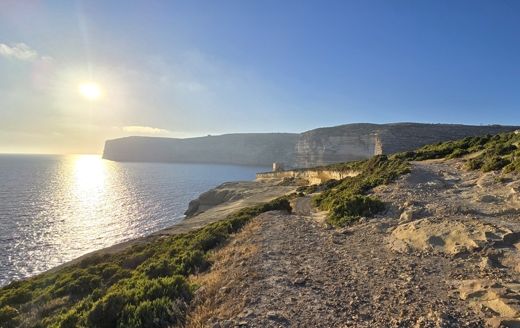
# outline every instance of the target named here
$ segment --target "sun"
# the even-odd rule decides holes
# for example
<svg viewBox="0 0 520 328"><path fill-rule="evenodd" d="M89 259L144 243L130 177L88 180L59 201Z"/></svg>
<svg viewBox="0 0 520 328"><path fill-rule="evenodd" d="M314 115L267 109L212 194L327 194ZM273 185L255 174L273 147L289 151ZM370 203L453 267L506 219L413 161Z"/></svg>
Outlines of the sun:
<svg viewBox="0 0 520 328"><path fill-rule="evenodd" d="M79 90L81 95L85 97L87 99L93 101L99 99L102 93L100 87L97 83L93 82L84 82L79 85Z"/></svg>

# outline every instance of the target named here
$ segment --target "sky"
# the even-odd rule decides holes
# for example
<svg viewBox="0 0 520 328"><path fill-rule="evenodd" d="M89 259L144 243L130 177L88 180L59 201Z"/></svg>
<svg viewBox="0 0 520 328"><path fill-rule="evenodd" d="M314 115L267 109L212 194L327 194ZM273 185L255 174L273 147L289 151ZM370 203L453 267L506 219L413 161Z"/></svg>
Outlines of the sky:
<svg viewBox="0 0 520 328"><path fill-rule="evenodd" d="M413 122L520 125L520 0L435 0L281 1L277 0L247 1L172 1L0 0L0 153L101 153L105 139L134 135L184 137L239 132L300 132L319 127L358 122ZM100 90L99 98L91 100L79 91L86 83L94 83Z"/></svg>

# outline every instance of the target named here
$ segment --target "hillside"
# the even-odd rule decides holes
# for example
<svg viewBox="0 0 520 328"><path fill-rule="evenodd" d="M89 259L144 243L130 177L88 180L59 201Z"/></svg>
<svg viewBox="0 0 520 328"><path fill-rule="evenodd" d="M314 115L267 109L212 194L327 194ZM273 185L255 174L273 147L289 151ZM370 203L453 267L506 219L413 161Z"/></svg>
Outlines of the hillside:
<svg viewBox="0 0 520 328"><path fill-rule="evenodd" d="M518 327L520 323L520 133L506 133L501 135L474 137L426 146L414 151L375 156L367 160L330 165L313 171L351 173L338 180L330 180L334 175L309 175L317 184L310 185L302 175L297 179L282 172L263 181L246 184L225 184L203 195L194 203L193 216L184 221L180 231L173 227L127 246L85 257L78 262L0 289L0 321L4 327L285 327Z"/></svg>
<svg viewBox="0 0 520 328"><path fill-rule="evenodd" d="M294 167L309 167L362 159L365 159L377 154L390 154L398 152L413 150L424 145L445 141L461 139L470 136L475 136L513 131L518 127L492 125L486 126L476 126L453 124L429 124L409 123L375 124L362 123L364 124L349 124L326 128L320 128L302 133L299 137L295 148Z"/></svg>
<svg viewBox="0 0 520 328"><path fill-rule="evenodd" d="M459 139L464 137L513 131L516 127L500 126L476 126L441 124L397 123L393 124L350 124L333 127L316 129L299 134L275 133L251 134L233 134L181 139L169 138L129 137L106 141L103 158L118 161L182 162L191 163L218 163L248 165L270 165L274 162L284 163L288 167L308 167L369 158L376 154L387 154L402 151L412 150L423 145L443 141Z"/></svg>
<svg viewBox="0 0 520 328"><path fill-rule="evenodd" d="M190 319L190 326L309 327L517 327L520 323L520 254L518 250L520 239L520 134L511 133L490 137L472 138L424 147L415 152L397 154L389 158L379 156L367 161L350 163L323 168L339 172L354 171L359 173L339 181L329 180L320 185L300 188L301 195L293 201L293 214L271 212L262 214L237 235L230 245L213 255L214 267L209 273L198 276L195 281L205 286L198 295L199 299ZM288 178L281 172L280 182Z"/></svg>

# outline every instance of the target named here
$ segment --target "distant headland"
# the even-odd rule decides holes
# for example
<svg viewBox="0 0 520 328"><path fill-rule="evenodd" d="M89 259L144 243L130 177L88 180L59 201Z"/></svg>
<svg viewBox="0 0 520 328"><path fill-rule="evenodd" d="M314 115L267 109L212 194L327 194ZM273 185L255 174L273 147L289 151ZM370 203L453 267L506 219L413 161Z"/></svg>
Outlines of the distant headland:
<svg viewBox="0 0 520 328"><path fill-rule="evenodd" d="M427 144L459 139L470 136L501 133L516 130L519 126L485 125L477 126L471 125L449 124L398 123L382 124L356 123L315 129L298 134L292 133L243 133L180 139L174 138L140 137L136 136L107 140L104 147L103 158L114 161L204 163L270 166L273 162L281 163L288 168L301 168L369 158L376 154L384 154L411 150Z"/></svg>

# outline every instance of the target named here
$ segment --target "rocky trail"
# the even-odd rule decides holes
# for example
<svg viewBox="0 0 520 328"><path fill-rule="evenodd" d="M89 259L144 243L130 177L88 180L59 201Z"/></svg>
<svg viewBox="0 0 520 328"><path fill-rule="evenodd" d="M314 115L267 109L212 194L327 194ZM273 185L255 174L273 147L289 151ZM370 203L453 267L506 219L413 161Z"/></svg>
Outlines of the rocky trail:
<svg viewBox="0 0 520 328"><path fill-rule="evenodd" d="M296 200L293 213L269 212L259 216L227 245L214 254L214 266L210 272L193 278L201 286L187 326L196 327L476 327L495 326L518 327L519 305L516 239L519 228L516 206L515 181L501 182L492 176L461 171L455 162L415 163L411 173L391 185L378 188L374 193L390 205L385 214L344 229L334 229L324 224L320 213L313 213L308 196Z"/></svg>

